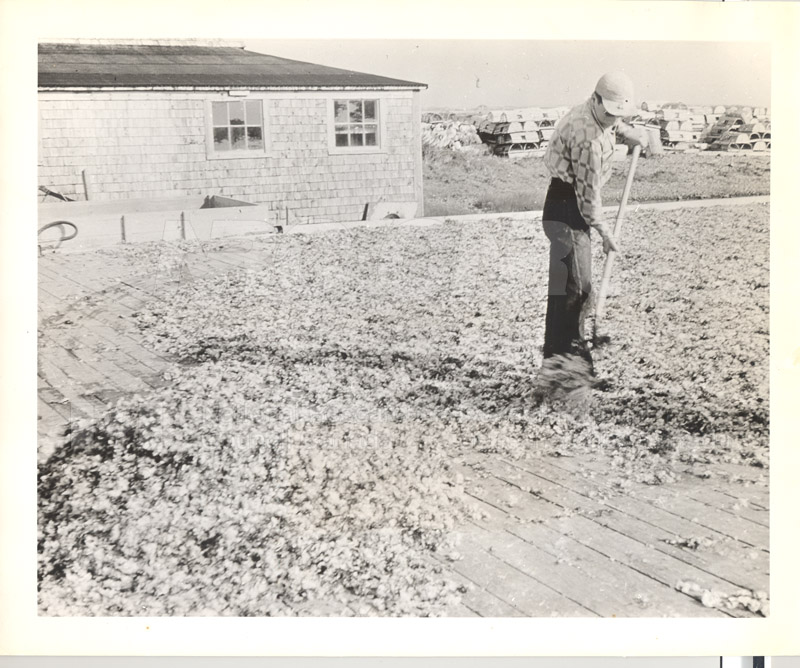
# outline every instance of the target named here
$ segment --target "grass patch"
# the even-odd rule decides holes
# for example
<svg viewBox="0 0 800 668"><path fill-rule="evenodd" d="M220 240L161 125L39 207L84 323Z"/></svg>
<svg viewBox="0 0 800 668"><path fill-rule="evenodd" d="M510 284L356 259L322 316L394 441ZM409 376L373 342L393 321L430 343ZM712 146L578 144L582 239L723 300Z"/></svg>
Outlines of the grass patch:
<svg viewBox="0 0 800 668"><path fill-rule="evenodd" d="M542 209L550 177L541 157L534 157L512 160L491 155L481 146L467 152L424 146L423 151L424 199L425 215L436 216L479 213L520 212ZM770 156L766 154L737 154L717 152L699 153L670 153L640 159L630 197L630 202L663 201L768 195L770 191ZM612 205L619 203L630 161L614 162L611 178L603 190L603 204Z"/></svg>

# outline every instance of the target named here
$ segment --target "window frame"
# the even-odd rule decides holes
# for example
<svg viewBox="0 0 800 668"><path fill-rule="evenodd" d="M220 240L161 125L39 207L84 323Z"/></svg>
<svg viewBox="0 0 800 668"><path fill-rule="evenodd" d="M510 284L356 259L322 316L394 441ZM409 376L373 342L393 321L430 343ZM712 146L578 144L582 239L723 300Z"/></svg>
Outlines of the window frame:
<svg viewBox="0 0 800 668"><path fill-rule="evenodd" d="M387 153L386 136L387 138L386 127L385 98L377 94L367 95L347 95L348 91L341 91L331 96L327 101L328 123L328 146L329 154L349 155L362 154ZM346 102L357 101L362 102L369 101L374 102L376 106L377 144L373 146L366 145L362 146L336 146L336 127L343 124L336 122L335 113L336 102Z"/></svg>
<svg viewBox="0 0 800 668"><path fill-rule="evenodd" d="M251 96L221 96L206 101L205 110L206 155L209 160L245 159L269 157L271 152L268 116L267 111L268 107L266 98ZM216 149L214 139L213 103L224 103L229 104L239 102L244 104L255 101L259 102L261 107L261 124L263 149L233 149L222 151Z"/></svg>

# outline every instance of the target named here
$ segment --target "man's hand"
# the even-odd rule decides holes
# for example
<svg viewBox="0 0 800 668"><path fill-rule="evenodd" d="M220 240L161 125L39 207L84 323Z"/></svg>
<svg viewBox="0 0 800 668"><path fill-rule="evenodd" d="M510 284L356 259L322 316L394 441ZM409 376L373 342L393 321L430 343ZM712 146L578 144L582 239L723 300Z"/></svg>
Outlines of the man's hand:
<svg viewBox="0 0 800 668"><path fill-rule="evenodd" d="M620 124L618 128L618 132L621 136L626 144L631 147L638 145L644 149L649 147L649 135L646 129L641 126L634 126L626 124Z"/></svg>
<svg viewBox="0 0 800 668"><path fill-rule="evenodd" d="M649 134L645 128L638 126L634 126L634 141L644 149L649 147Z"/></svg>
<svg viewBox="0 0 800 668"><path fill-rule="evenodd" d="M619 253L619 247L617 241L608 228L604 225L597 225L595 228L601 236L603 243L603 249L606 254L613 250L615 252Z"/></svg>

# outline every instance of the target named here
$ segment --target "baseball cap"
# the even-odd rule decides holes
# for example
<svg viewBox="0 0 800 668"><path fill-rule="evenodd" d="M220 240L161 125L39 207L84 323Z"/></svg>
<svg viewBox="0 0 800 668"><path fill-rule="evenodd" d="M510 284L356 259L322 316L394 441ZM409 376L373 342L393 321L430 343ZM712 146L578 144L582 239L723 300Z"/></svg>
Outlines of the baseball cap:
<svg viewBox="0 0 800 668"><path fill-rule="evenodd" d="M634 106L633 99L634 89L632 81L624 72L616 71L604 74L598 81L594 91L602 97L603 106L609 114L616 116L626 116L634 113Z"/></svg>

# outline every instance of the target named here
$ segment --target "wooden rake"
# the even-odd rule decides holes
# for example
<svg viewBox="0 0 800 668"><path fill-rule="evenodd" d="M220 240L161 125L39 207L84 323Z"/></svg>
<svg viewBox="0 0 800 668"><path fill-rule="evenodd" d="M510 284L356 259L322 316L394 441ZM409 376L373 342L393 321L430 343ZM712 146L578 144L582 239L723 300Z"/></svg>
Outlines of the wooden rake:
<svg viewBox="0 0 800 668"><path fill-rule="evenodd" d="M603 274L596 301L593 328L593 348L609 340L609 336L603 337L598 335L598 325L604 314L606 299L610 282L611 272L616 252L611 249L605 259ZM641 150L641 146L637 144L633 150L632 157L615 222L613 234L616 239L620 239L625 211L634 176L637 163Z"/></svg>

